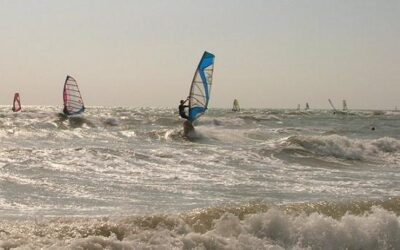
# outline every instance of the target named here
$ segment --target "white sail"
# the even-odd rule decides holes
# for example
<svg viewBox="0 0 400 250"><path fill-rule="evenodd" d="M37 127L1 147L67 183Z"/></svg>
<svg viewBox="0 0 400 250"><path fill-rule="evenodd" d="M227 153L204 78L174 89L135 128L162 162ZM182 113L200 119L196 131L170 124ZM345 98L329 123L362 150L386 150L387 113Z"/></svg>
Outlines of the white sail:
<svg viewBox="0 0 400 250"><path fill-rule="evenodd" d="M330 105L334 111L337 111L332 102L331 99L328 99Z"/></svg>
<svg viewBox="0 0 400 250"><path fill-rule="evenodd" d="M240 108L239 103L237 99L234 99L233 104L232 112L233 111L240 111Z"/></svg>

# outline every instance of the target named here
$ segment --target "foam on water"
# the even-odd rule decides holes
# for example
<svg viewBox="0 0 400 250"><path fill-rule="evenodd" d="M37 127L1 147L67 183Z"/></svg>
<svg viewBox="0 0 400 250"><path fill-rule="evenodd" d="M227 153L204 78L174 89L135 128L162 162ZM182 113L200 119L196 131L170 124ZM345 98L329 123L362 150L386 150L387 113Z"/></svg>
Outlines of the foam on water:
<svg viewBox="0 0 400 250"><path fill-rule="evenodd" d="M278 207L265 204L250 204L240 207L228 207L214 208L177 215L156 214L151 216L143 216L96 218L89 219L83 218L31 219L15 221L11 220L3 220L0 224L0 247L7 248L15 247L24 248L67 249L85 249L100 248L123 249L174 249L326 249L396 249L400 247L400 220L398 206L393 212L390 206L400 201L389 201L347 204L349 208L354 208L357 213L329 214L344 205L342 204L301 204L297 205L293 204L289 207ZM303 210L305 206L311 208L309 211ZM360 204L367 205L360 210ZM373 205L379 202L380 206Z"/></svg>
<svg viewBox="0 0 400 250"><path fill-rule="evenodd" d="M58 115L62 107L25 107L21 114L12 114L9 107L0 107L0 247L66 249L89 248L158 249L347 249L398 249L400 178L399 164L400 148L400 116L391 112L353 111L351 115L334 115L329 111L300 112L285 110L248 110L233 112L221 109L211 109L195 123L197 138L186 138L182 132L182 122L175 109L88 107L83 117L67 119Z"/></svg>

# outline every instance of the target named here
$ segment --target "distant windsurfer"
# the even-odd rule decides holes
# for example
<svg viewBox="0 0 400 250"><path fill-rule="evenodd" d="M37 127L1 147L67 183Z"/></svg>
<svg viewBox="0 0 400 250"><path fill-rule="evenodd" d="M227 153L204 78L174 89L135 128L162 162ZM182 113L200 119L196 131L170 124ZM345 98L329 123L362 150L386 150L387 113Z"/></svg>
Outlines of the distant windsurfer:
<svg viewBox="0 0 400 250"><path fill-rule="evenodd" d="M15 112L17 112L21 110L21 106L19 93L15 93L14 96L12 111Z"/></svg>
<svg viewBox="0 0 400 250"><path fill-rule="evenodd" d="M189 107L190 106L184 104L190 99L188 97L185 101L183 100L180 101L179 109L179 113L180 117L181 117L185 119L189 119L188 115L186 114L185 109Z"/></svg>

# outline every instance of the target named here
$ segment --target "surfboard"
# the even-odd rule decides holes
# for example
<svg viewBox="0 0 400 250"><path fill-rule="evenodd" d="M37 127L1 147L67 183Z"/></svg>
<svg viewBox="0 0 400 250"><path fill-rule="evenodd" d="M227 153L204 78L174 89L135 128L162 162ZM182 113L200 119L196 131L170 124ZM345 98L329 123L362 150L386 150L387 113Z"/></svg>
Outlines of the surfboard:
<svg viewBox="0 0 400 250"><path fill-rule="evenodd" d="M21 111L21 106L20 97L19 93L15 93L14 95L13 104L12 110L13 112L17 112Z"/></svg>
<svg viewBox="0 0 400 250"><path fill-rule="evenodd" d="M213 77L214 64L214 60L215 56L209 52L205 51L203 54L195 72L190 88L189 95L189 109L188 122L190 122L191 128L195 129L192 124L202 115L206 112L209 103L212 83ZM186 126L186 131L189 126L184 124L184 132Z"/></svg>
<svg viewBox="0 0 400 250"><path fill-rule="evenodd" d="M68 116L70 116L77 115L82 113L86 110L85 109L82 97L76 80L71 76L67 75L64 85L63 92L63 102L64 106L63 113Z"/></svg>
<svg viewBox="0 0 400 250"><path fill-rule="evenodd" d="M187 120L185 121L184 121L183 125L184 135L188 136L189 135L192 133L194 133L195 130L191 122Z"/></svg>

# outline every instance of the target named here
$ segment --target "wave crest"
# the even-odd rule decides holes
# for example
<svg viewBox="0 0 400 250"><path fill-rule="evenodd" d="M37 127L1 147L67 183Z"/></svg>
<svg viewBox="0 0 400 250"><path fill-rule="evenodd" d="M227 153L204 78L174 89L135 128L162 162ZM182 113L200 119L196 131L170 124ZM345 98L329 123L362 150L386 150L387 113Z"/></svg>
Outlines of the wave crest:
<svg viewBox="0 0 400 250"><path fill-rule="evenodd" d="M327 136L294 136L289 138L288 141L290 144L299 146L312 153L324 156L330 156L350 160L371 160L372 156L376 156L387 153L395 153L400 152L400 141L393 138L385 137L373 140L350 139L344 136L334 135L329 135Z"/></svg>
<svg viewBox="0 0 400 250"><path fill-rule="evenodd" d="M351 214L347 212L338 219L319 212L304 213L295 213L289 212L283 207L274 206L263 212L244 214L237 214L226 211L213 219L210 227L203 231L195 230L196 223L184 215L159 215L140 217L130 217L122 219L103 218L93 219L58 219L39 222L35 221L1 222L1 226L9 231L0 231L1 238L0 247L7 248L13 247L28 248L89 249L107 248L114 249L398 249L400 245L400 217L394 213L383 208L375 206L359 214ZM208 209L206 214L215 217L213 209Z"/></svg>

